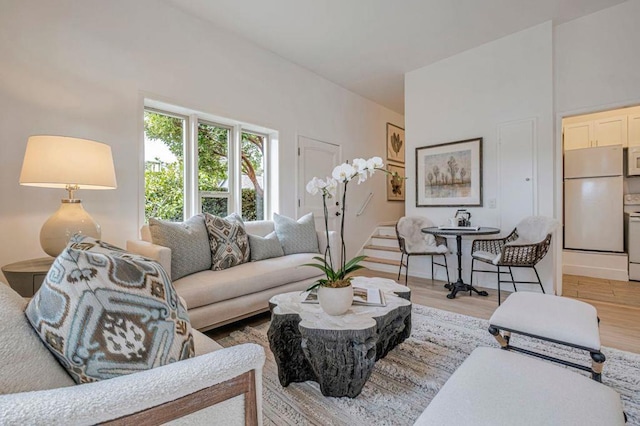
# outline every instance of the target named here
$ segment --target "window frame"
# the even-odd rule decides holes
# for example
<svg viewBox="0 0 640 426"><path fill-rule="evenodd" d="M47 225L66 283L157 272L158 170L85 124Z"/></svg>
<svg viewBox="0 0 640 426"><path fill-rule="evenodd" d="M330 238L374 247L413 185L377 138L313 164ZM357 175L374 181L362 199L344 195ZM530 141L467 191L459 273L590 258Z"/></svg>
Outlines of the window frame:
<svg viewBox="0 0 640 426"><path fill-rule="evenodd" d="M235 212L242 214L242 190L241 186L242 176L241 158L242 148L242 133L251 133L264 138L263 155L262 159L264 200L263 205L263 217L266 219L270 217L272 202L270 195L271 172L270 168L271 160L270 152L272 139L276 132L253 125L219 117L156 101L145 99L142 117L147 111L184 120L183 133L183 158L184 164L183 189L183 221L202 212L202 193L207 198L227 198L227 215ZM228 165L229 187L227 192L217 191L199 191L198 186L198 140L197 135L199 123L229 129L228 148ZM142 134L142 204L142 222L146 223L145 210L146 183L144 173L146 161L145 156L145 133L143 129Z"/></svg>

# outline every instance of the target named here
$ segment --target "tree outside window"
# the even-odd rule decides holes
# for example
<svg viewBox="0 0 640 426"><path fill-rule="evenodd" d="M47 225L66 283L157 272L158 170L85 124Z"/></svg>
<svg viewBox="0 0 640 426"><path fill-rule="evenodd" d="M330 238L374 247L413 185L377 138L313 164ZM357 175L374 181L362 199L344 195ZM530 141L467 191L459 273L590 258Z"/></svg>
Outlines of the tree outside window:
<svg viewBox="0 0 640 426"><path fill-rule="evenodd" d="M147 110L144 119L146 157L145 162L145 219L152 217L175 221L184 220L185 200L184 169L185 159L185 131L187 119ZM205 121L198 121L196 138L197 142L197 195L201 211L223 216L233 211L233 207L229 203L230 194L234 189L230 187L230 179L231 143L233 139L233 128ZM264 218L264 155L266 136L242 130L241 135L240 157L237 161L241 174L241 214L245 220L259 220Z"/></svg>

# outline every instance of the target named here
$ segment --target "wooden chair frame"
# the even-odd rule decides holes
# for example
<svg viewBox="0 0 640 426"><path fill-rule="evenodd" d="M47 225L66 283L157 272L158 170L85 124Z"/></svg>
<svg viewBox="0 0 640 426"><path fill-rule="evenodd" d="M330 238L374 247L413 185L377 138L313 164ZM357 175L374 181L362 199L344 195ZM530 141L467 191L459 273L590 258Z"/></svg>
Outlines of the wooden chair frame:
<svg viewBox="0 0 640 426"><path fill-rule="evenodd" d="M239 395L244 395L245 407L245 425L252 426L258 426L255 377L255 369L241 375L169 402L126 416L102 424L116 426L134 425L141 426L149 426L161 424L196 412Z"/></svg>

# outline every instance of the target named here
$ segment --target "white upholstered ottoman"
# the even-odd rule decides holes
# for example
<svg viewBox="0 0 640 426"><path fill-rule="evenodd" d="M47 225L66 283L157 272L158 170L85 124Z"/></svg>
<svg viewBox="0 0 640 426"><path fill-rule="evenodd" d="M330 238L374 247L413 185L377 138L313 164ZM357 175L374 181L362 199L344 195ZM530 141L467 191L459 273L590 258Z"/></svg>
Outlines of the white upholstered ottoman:
<svg viewBox="0 0 640 426"><path fill-rule="evenodd" d="M490 325L489 331L496 339L503 349L512 350L521 352L590 372L594 380L601 381L601 375L605 357L600 351L600 341L597 312L593 306L577 300L558 296L527 292L517 292L511 294L496 310L489 321ZM591 366L586 366L510 345L511 333L521 334L548 341L584 350L590 353L592 360Z"/></svg>
<svg viewBox="0 0 640 426"><path fill-rule="evenodd" d="M536 425L545 426L556 425L606 426L624 425L625 419L619 395L609 387L569 370L529 357L493 348L476 348L448 380L417 420L415 425L497 426L506 425L531 426Z"/></svg>

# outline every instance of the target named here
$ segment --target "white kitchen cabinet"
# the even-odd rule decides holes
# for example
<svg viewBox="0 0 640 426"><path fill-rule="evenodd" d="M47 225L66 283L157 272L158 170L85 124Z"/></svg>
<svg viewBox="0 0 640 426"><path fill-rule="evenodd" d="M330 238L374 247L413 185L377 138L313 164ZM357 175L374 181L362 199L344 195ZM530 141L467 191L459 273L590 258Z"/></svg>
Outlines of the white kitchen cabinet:
<svg viewBox="0 0 640 426"><path fill-rule="evenodd" d="M593 136L595 140L592 142L592 146L598 146L621 145L627 148L627 137L628 133L627 122L627 115L620 115L622 116L617 116L594 120L593 125Z"/></svg>
<svg viewBox="0 0 640 426"><path fill-rule="evenodd" d="M563 129L564 137L564 150L570 150L584 148L588 148L592 146L594 131L594 121L585 121L587 122L582 122L565 125Z"/></svg>
<svg viewBox="0 0 640 426"><path fill-rule="evenodd" d="M640 146L640 113L638 114L630 114L628 117L628 143L629 147L636 147Z"/></svg>

